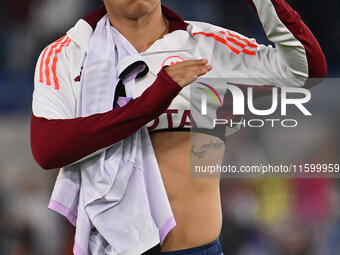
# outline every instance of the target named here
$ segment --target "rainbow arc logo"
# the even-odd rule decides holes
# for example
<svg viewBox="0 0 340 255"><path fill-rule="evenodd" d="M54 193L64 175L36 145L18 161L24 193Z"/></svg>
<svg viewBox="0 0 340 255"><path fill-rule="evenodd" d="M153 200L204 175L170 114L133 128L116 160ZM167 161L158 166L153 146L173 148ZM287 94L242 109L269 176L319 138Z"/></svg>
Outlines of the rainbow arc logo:
<svg viewBox="0 0 340 255"><path fill-rule="evenodd" d="M196 82L198 83L206 87L207 88L198 87L196 88L201 90L203 91L209 95L212 99L214 101L215 105L217 105L217 101L212 93L214 93L216 96L221 106L223 105L222 102L222 101L216 90L211 86L205 83L201 82Z"/></svg>

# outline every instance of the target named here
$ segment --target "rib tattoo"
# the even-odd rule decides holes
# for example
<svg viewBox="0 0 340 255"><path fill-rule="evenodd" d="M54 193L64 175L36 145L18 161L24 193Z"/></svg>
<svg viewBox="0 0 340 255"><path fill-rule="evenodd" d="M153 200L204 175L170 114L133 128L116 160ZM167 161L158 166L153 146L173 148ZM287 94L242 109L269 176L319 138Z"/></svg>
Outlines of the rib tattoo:
<svg viewBox="0 0 340 255"><path fill-rule="evenodd" d="M191 152L190 150L191 155L196 157L200 158L200 159L204 157L204 156L207 152L209 148L220 148L223 144L223 142L219 139L214 142L211 139L210 143L202 145L198 151L195 150L195 144L191 146Z"/></svg>

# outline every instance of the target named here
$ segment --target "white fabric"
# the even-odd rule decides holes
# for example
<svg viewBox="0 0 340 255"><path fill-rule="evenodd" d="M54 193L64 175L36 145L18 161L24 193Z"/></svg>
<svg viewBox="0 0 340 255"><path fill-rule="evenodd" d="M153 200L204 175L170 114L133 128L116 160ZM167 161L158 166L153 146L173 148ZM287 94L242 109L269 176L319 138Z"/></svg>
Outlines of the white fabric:
<svg viewBox="0 0 340 255"><path fill-rule="evenodd" d="M58 177L52 197L50 207L64 214L71 222L76 224L76 233L74 251L75 255L96 254L141 254L164 240L166 234L174 225L173 216L146 127L144 127L133 135L115 144L100 154L62 169ZM113 108L114 94L119 75L117 67L123 64L126 68L137 61L142 61L141 57L131 44L115 29L110 24L106 14L98 23L90 42L89 48L83 71L77 110L77 117L83 117L108 111ZM136 71L129 74L129 82L133 82L137 74L142 70L139 66ZM126 70L122 68L120 72Z"/></svg>

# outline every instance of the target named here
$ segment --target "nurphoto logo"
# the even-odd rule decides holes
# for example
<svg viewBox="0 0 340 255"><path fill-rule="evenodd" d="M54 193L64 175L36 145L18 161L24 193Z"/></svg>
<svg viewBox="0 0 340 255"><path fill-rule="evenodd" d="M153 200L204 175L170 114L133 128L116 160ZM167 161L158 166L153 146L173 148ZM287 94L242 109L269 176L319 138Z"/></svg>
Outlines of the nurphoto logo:
<svg viewBox="0 0 340 255"><path fill-rule="evenodd" d="M304 116L312 116L311 112L303 105L307 103L311 100L311 93L308 89L292 87L284 87L280 89L281 97L279 95L279 89L275 87L271 88L271 105L269 109L256 109L254 105L254 87L248 87L245 92L235 85L227 84L225 87L225 94L230 92L232 99L232 110L233 116L244 116L247 110L255 116L268 116L276 112L279 106L281 110L280 113L281 116L287 116L287 106L292 105L298 109ZM228 125L232 127L237 125L253 127L262 127L267 121L273 128L278 121L283 127L296 127L298 124L297 120L293 119L253 119L247 120L243 119L240 121L236 122L231 119L214 118L212 121L213 127L220 125ZM212 86L202 82L198 82L201 86L196 88L204 92L201 95L201 114L204 116L208 114L208 100L212 100L217 107L223 107L222 98Z"/></svg>

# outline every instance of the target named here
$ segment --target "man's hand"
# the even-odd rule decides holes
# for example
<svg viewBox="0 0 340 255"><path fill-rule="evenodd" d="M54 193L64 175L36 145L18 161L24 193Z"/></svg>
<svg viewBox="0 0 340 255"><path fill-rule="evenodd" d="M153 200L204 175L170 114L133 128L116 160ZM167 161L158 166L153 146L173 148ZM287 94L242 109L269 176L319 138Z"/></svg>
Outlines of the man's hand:
<svg viewBox="0 0 340 255"><path fill-rule="evenodd" d="M202 59L198 60L188 60L169 66L165 67L164 69L173 80L182 87L184 87L188 85L198 79L198 77L203 75L212 70L212 66L211 65L207 65L208 61L207 59Z"/></svg>

